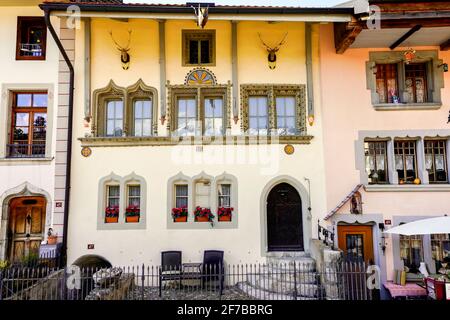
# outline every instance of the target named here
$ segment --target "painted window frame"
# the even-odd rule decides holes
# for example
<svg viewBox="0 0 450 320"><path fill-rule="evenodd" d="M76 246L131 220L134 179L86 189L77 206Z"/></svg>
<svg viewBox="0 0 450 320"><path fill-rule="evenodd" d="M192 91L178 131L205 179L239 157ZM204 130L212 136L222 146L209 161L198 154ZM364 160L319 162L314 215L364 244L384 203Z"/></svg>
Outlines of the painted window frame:
<svg viewBox="0 0 450 320"><path fill-rule="evenodd" d="M147 85L140 78L135 84L125 87L118 86L112 79L106 87L94 90L93 95L91 127L91 132L92 136L97 137L120 138L116 136L107 136L106 127L106 107L108 101L117 100L122 100L124 109L123 120L123 133L122 137L142 139L143 137L134 135L134 102L138 100L152 100L152 113L151 136L157 136L158 126L158 94L157 89Z"/></svg>
<svg viewBox="0 0 450 320"><path fill-rule="evenodd" d="M268 135L277 135L281 137L291 137L307 135L306 118L306 107L305 94L306 87L305 85L285 84L243 84L240 86L241 92L241 129L243 133L249 133L249 98L254 96L267 97L268 117ZM296 118L295 125L296 134L292 135L279 135L277 128L276 97L285 97L290 96L295 97L295 114Z"/></svg>
<svg viewBox="0 0 450 320"><path fill-rule="evenodd" d="M424 141L425 157L428 155L427 150L432 150L431 155L432 161L432 165L431 169L432 173L435 177L433 181L429 179L429 184L448 184L449 182L448 161L447 156L448 158L447 151L447 143L448 139L436 138L425 138ZM435 166L436 164L436 154L433 149L437 147L433 144L438 144L443 141L443 146L438 146L438 149L442 149L443 153L438 154L443 156L444 163L445 181L438 181L435 176L437 175ZM432 174L429 171L429 176ZM425 167L428 172L429 170Z"/></svg>
<svg viewBox="0 0 450 320"><path fill-rule="evenodd" d="M168 180L167 191L167 229L230 229L238 227L238 183L236 177L226 172L216 177L209 175L204 172L192 177L187 176L180 172ZM196 222L194 214L196 200L195 183L204 180L210 181L209 192L209 202L211 211L214 216L212 220L213 224L202 222ZM218 221L217 211L218 201L218 195L217 186L221 183L226 183L231 185L231 206L234 208L232 221L228 222L224 221ZM175 186L182 184L188 186L188 217L186 222L174 222L172 216L172 209L176 207L176 195Z"/></svg>
<svg viewBox="0 0 450 320"><path fill-rule="evenodd" d="M385 174L385 181L369 182L368 180L368 184L389 184L389 168L390 168L389 164L387 150L388 152L388 140L386 139L375 139L368 138L364 139L364 153L365 161L368 156L371 156L366 154L367 150L366 144L372 144L370 143L379 144L384 144L384 152L385 150L384 158L385 164L384 168ZM375 153L375 166L377 166L377 161L376 159L377 153ZM367 173L367 169L366 167L367 178L369 181L369 174ZM370 146L367 147L369 147L369 151L371 150ZM377 149L376 146L375 148L371 148L373 149Z"/></svg>
<svg viewBox="0 0 450 320"><path fill-rule="evenodd" d="M26 60L31 61L35 60L39 61L46 60L47 42L47 29L44 18L37 16L33 17L27 16L18 16L17 19L17 25L16 46L15 59L19 61L22 60ZM21 50L21 44L23 43L22 38L22 28L25 26L23 25L28 24L33 24L33 23L37 25L43 29L43 38L41 47L42 53L40 56L23 56L20 54Z"/></svg>
<svg viewBox="0 0 450 320"><path fill-rule="evenodd" d="M167 86L168 90L167 113L168 118L167 125L167 129L171 136L179 136L177 132L178 126L178 99L189 98L196 100L196 119L195 134L192 136L204 136L205 127L204 106L204 100L211 97L218 98L218 97L222 98L223 128L223 134L219 136L226 136L231 131L231 83L224 85L170 85L169 82ZM206 137L213 137L214 135L208 136Z"/></svg>
<svg viewBox="0 0 450 320"><path fill-rule="evenodd" d="M182 32L182 67L191 66L216 66L216 30L207 30L187 29L183 29ZM198 55L198 59L199 63L189 63L190 53L190 49L189 44L190 40L195 40L199 41L203 39L200 38L204 38L210 42L209 46L209 56L210 62L206 63L201 63L201 54ZM199 54L202 48L198 48Z"/></svg>
<svg viewBox="0 0 450 320"><path fill-rule="evenodd" d="M417 139L409 138L394 138L394 162L393 166L395 171L403 171L404 179L399 179L399 184L410 184L414 183L415 179L419 178L418 171L418 148ZM407 168L407 157L413 155L414 176L412 180L408 181L407 171L409 171ZM397 160L396 159L397 156L401 157L403 169L401 170L396 167ZM413 150L413 154L409 153Z"/></svg>
<svg viewBox="0 0 450 320"><path fill-rule="evenodd" d="M442 67L443 60L438 58L438 50L416 50L416 56L410 63L427 63L427 79L428 89L427 94L428 98L428 102L420 103L403 103L406 101L405 90L405 66L406 62L404 58L404 51L383 51L369 52L369 61L366 62L366 84L367 88L371 93L371 101L375 110L412 110L435 109L440 108L442 104L441 95L441 90L444 86L443 68ZM400 103L381 103L377 92L376 79L377 64L397 64L398 84L398 95L400 99Z"/></svg>
<svg viewBox="0 0 450 320"><path fill-rule="evenodd" d="M97 225L97 230L123 230L146 229L147 186L144 178L138 175L133 172L126 176L122 177L111 172L110 174L100 179L98 189L98 202ZM105 209L107 205L107 187L111 185L118 185L120 190L119 207L119 218L117 223L105 223ZM140 218L138 223L127 223L125 216L126 209L128 205L128 185L140 185Z"/></svg>

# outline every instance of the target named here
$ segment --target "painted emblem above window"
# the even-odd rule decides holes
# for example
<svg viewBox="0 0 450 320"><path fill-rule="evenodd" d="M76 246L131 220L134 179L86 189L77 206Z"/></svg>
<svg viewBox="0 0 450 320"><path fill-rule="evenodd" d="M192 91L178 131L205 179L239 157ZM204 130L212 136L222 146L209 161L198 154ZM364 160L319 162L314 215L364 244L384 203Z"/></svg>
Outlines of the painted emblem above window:
<svg viewBox="0 0 450 320"><path fill-rule="evenodd" d="M192 70L188 73L185 79L185 85L213 85L217 84L217 81L215 76L210 70L200 67Z"/></svg>

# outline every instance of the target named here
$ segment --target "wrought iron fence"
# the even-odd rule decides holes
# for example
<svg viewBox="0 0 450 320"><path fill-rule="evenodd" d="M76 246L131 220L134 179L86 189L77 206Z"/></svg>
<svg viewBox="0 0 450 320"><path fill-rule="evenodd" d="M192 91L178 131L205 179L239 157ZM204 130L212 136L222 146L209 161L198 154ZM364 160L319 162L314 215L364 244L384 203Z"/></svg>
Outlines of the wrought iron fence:
<svg viewBox="0 0 450 320"><path fill-rule="evenodd" d="M312 264L298 262L282 264L247 264L219 266L209 266L191 263L163 269L159 266L140 266L103 269L69 267L60 269L51 267L31 268L10 268L0 271L0 300L220 300L371 300L373 292L367 288L366 266L362 263L343 263L328 265L318 269Z"/></svg>

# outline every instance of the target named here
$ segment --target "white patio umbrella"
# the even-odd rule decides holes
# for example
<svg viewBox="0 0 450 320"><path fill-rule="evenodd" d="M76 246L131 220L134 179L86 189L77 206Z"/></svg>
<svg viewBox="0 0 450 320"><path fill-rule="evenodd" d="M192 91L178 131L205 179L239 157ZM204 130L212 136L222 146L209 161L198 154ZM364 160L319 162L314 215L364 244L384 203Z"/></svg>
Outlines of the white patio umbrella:
<svg viewBox="0 0 450 320"><path fill-rule="evenodd" d="M393 234L408 235L406 236L415 235L441 234L450 234L450 216L442 216L444 217L431 218L418 220L413 222L403 224L385 231L385 233Z"/></svg>

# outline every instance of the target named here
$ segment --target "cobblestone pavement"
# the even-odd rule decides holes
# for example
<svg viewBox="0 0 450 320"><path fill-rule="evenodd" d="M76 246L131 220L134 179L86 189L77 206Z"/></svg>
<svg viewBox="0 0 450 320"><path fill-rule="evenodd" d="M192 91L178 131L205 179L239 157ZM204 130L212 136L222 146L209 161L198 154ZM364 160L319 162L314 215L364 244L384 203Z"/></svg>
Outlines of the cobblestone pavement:
<svg viewBox="0 0 450 320"><path fill-rule="evenodd" d="M223 291L222 295L220 298L218 291L194 290L188 288L186 289L176 289L170 288L162 291L162 297L159 297L159 287L144 287L143 300L220 300L251 300L251 297L250 297L236 287L232 287L227 289ZM136 287L129 296L129 300L142 300L142 287Z"/></svg>

